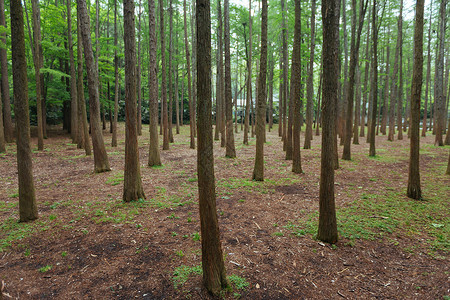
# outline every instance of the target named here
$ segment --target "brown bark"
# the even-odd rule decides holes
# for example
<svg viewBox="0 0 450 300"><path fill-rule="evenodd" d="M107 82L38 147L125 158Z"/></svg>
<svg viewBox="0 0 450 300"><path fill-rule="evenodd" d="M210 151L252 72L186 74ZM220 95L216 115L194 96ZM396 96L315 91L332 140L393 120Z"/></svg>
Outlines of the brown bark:
<svg viewBox="0 0 450 300"><path fill-rule="evenodd" d="M100 107L98 91L98 76L93 54L90 33L91 33L88 13L85 0L77 0L79 13L79 19L84 49L84 54L87 71L89 95L90 115L90 120L94 157L94 171L98 173L106 171L110 171L109 162L104 143L100 121Z"/></svg>
<svg viewBox="0 0 450 300"><path fill-rule="evenodd" d="M3 104L3 114L4 130L5 140L9 143L13 141L14 135L14 131L12 119L11 114L10 95L8 73L8 64L7 51L6 47L0 47L0 54L1 76L1 88ZM0 26L6 27L4 0L0 0ZM6 32L0 33L0 40L3 45L6 45Z"/></svg>
<svg viewBox="0 0 450 300"><path fill-rule="evenodd" d="M388 110L389 88L389 80L390 64L389 66L390 58L390 49L389 45L390 43L389 38L387 43L386 50L386 57L385 82L383 100L381 125L380 130L383 135L386 135L387 120ZM390 36L390 31L388 27L388 36Z"/></svg>
<svg viewBox="0 0 450 300"><path fill-rule="evenodd" d="M446 173L446 175L450 175L450 150L449 152L448 163Z"/></svg>
<svg viewBox="0 0 450 300"><path fill-rule="evenodd" d="M322 62L321 65L320 70L321 68L319 83L318 91L317 95L318 100L317 104L316 119L316 130L315 135L318 136L320 135L319 128L321 125L321 105L322 85L323 77L322 66Z"/></svg>
<svg viewBox="0 0 450 300"><path fill-rule="evenodd" d="M161 87L162 117L163 139L163 150L169 150L169 144L170 140L169 135L169 126L168 113L167 96L166 69L165 48L166 50L165 43L164 16L164 5L163 0L159 0L160 20L160 33L161 55Z"/></svg>
<svg viewBox="0 0 450 300"><path fill-rule="evenodd" d="M229 8L229 0L224 0L224 36L225 64L225 94L224 99L225 103L226 127L226 152L225 156L229 158L235 158L236 154L234 136L233 126L232 111L233 106L231 88L231 68L230 45L230 31ZM199 51L198 47L196 51ZM197 56L200 58L200 55Z"/></svg>
<svg viewBox="0 0 450 300"><path fill-rule="evenodd" d="M71 131L72 143L76 144L78 141L78 112L77 95L76 76L75 63L74 58L72 37L71 6L72 3L71 0L67 0L67 9L68 31L68 44L69 50L70 72L71 77L70 80L71 104Z"/></svg>
<svg viewBox="0 0 450 300"><path fill-rule="evenodd" d="M197 8L196 12L197 30L198 35L197 42L198 56L197 65L198 77L197 81L198 101L198 141L197 160L200 216L201 230L203 282L206 289L211 293L217 296L222 290L228 286L223 258L218 222L217 218L215 186L213 146L212 123L211 82L210 72L211 66L211 31L210 8L209 0L197 0ZM227 14L228 6L227 0L225 0L225 14Z"/></svg>
<svg viewBox="0 0 450 300"><path fill-rule="evenodd" d="M313 81L314 74L313 70L314 62L315 38L315 18L316 4L316 0L312 0L311 15L311 30L310 34L311 36L310 55L310 59L308 68L307 89L307 95L306 118L306 127L305 134L304 149L311 149L311 141L313 138L312 130L313 114L312 108L313 104L313 96L314 92Z"/></svg>
<svg viewBox="0 0 450 300"><path fill-rule="evenodd" d="M360 121L361 101L361 97L362 93L361 86L361 73L358 65L357 64L356 69L356 85L357 91L356 89L355 104L355 112L353 130L353 142L351 142L355 145L359 145L359 133Z"/></svg>
<svg viewBox="0 0 450 300"><path fill-rule="evenodd" d="M419 132L421 95L423 74L423 35L424 13L424 0L417 0L415 21L414 42L414 62L411 92L411 119L410 142L410 152L409 171L407 191L407 196L417 200L421 199L420 175L419 168L419 159L420 137Z"/></svg>
<svg viewBox="0 0 450 300"><path fill-rule="evenodd" d="M253 180L260 181L264 181L264 141L265 121L266 111L265 113L266 95L266 84L267 62L267 37L268 9L267 0L262 0L261 25L261 48L260 65L258 85L259 84L258 90L257 107L256 115L257 113L256 132L256 146L255 163L253 173Z"/></svg>
<svg viewBox="0 0 450 300"><path fill-rule="evenodd" d="M136 86L137 98L137 133L139 136L142 135L142 99L141 78L142 74L141 61L141 10L141 1L139 0L139 4L138 27L138 36L137 59L136 80L137 88Z"/></svg>
<svg viewBox="0 0 450 300"><path fill-rule="evenodd" d="M368 16L367 36L366 43L365 60L366 58L365 67L364 86L363 97L363 101L361 109L361 115L360 130L359 137L364 137L365 135L366 113L366 109L367 99L369 92L369 86L368 84L369 80L370 60L370 56L371 56L369 44L370 44L370 13Z"/></svg>
<svg viewBox="0 0 450 300"><path fill-rule="evenodd" d="M189 46L187 32L187 17L186 0L183 1L184 19L184 31L185 49L186 57L187 75L188 97L189 108L190 122L190 148L195 150L195 130L194 113L193 98L192 91L191 76L190 57Z"/></svg>
<svg viewBox="0 0 450 300"><path fill-rule="evenodd" d="M136 91L136 53L134 3L134 0L124 0L123 6L124 20L125 73L125 112L126 116L125 133L125 158L124 177L123 200L126 202L135 201L139 199L145 199L145 195L143 190L140 171L137 124Z"/></svg>
<svg viewBox="0 0 450 300"><path fill-rule="evenodd" d="M117 131L118 113L119 87L119 79L118 68L119 60L117 52L118 43L117 20L117 1L115 1L114 4L114 50L114 69L115 77L114 100L114 119L112 129L112 147L117 147Z"/></svg>
<svg viewBox="0 0 450 300"><path fill-rule="evenodd" d="M336 114L335 105L337 100L338 80L338 54L339 32L339 0L323 0L322 5L323 43L323 82L322 93L323 97L322 112L322 141L321 164L320 186L319 195L319 225L317 239L331 243L336 243L338 239L335 205L334 186L334 160L335 120Z"/></svg>
<svg viewBox="0 0 450 300"><path fill-rule="evenodd" d="M248 48L247 69L247 93L245 111L245 119L243 143L248 145L248 138L250 122L250 109L252 94L252 84L251 80L252 76L252 47L252 27L251 4L251 0L249 0L249 44ZM244 38L246 43L245 30L245 24L244 27Z"/></svg>
<svg viewBox="0 0 450 300"><path fill-rule="evenodd" d="M282 22L282 60L283 66L282 73L283 83L282 88L283 86L282 94L283 92L283 105L282 110L283 110L282 114L283 118L282 122L283 122L282 138L283 142L283 150L286 150L286 143L287 135L286 137L287 129L287 123L286 125L287 117L287 107L288 91L287 93L288 87L288 64L287 41L287 34L288 36L287 30L286 17L287 13L285 7L285 0L281 0Z"/></svg>
<svg viewBox="0 0 450 300"><path fill-rule="evenodd" d="M32 161L30 143L30 131L29 116L28 93L27 66L26 61L23 10L20 0L10 0L11 31L12 57L13 85L13 89L15 102L17 157L19 192L19 208L20 222L25 222L34 220L38 218L38 214L35 194L34 181L32 171Z"/></svg>
<svg viewBox="0 0 450 300"><path fill-rule="evenodd" d="M2 101L1 96L1 92L0 94L0 153L6 152L6 147L5 142L6 144L4 132L3 117Z"/></svg>
<svg viewBox="0 0 450 300"><path fill-rule="evenodd" d="M401 140L403 139L402 126L402 118L403 96L403 74L402 70L403 66L402 60L403 61L402 53L403 33L402 27L403 23L402 15L403 9L403 0L401 0L400 5L400 13L398 21L398 33L399 37L397 41L399 49L399 66L398 66L400 70L399 75L397 93L398 93L397 98L397 121L398 139Z"/></svg>
<svg viewBox="0 0 450 300"><path fill-rule="evenodd" d="M89 129L87 119L86 105L84 97L83 71L82 50L83 45L81 36L80 19L78 15L77 30L77 37L78 41L77 50L77 65L78 63L77 72L77 98L78 110L77 108L78 116L78 122L79 126L78 131L78 148L84 148L86 155L91 155L91 151L89 135Z"/></svg>
<svg viewBox="0 0 450 300"><path fill-rule="evenodd" d="M161 164L159 145L158 128L158 95L157 72L157 48L156 25L156 17L155 0L148 1L149 23L149 73L149 112L150 116L149 135L150 136L148 166L160 166Z"/></svg>
<svg viewBox="0 0 450 300"><path fill-rule="evenodd" d="M445 24L446 0L442 0L440 7L440 17L439 40L439 49L436 68L435 79L435 89L436 87L435 96L436 96L435 103L435 119L436 117L435 126L435 146L444 146L443 137L443 133L445 129L445 107L444 82L444 56L445 34Z"/></svg>
<svg viewBox="0 0 450 300"><path fill-rule="evenodd" d="M293 125L292 134L292 160L293 158L292 172L299 174L299 173L303 173L301 163L300 140L300 131L302 119L301 111L302 99L301 77L302 73L301 56L301 0L295 0L295 14L294 37L294 44L292 57L291 78L290 106L290 111L292 111L292 121ZM292 101L293 106L291 106Z"/></svg>
<svg viewBox="0 0 450 300"><path fill-rule="evenodd" d="M370 132L370 137L369 156L376 156L375 143L375 132L377 116L377 109L378 87L378 52L377 48L378 44L378 34L376 14L377 9L377 4L376 0L373 0L372 20L372 24L373 54L373 63L372 61L373 69L373 75L371 91L373 96L372 108L371 115L372 113L371 123L369 128Z"/></svg>
<svg viewBox="0 0 450 300"><path fill-rule="evenodd" d="M169 0L169 47L168 70L169 68L168 75L169 92L168 111L168 118L169 142L172 143L174 142L173 131L173 101L174 97L173 78L172 70L173 68L173 58L172 60L173 52L173 13L172 0Z"/></svg>

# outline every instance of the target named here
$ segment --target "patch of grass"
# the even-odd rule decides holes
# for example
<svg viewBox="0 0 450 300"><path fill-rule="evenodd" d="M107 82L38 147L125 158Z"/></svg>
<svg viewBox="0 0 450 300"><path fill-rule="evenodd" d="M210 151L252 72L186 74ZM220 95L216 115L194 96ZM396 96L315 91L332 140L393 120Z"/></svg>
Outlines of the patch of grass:
<svg viewBox="0 0 450 300"><path fill-rule="evenodd" d="M123 172L119 172L115 174L107 178L107 179L106 183L111 185L113 186L118 185L124 181L124 176Z"/></svg>
<svg viewBox="0 0 450 300"><path fill-rule="evenodd" d="M279 237L284 236L284 233L282 232L275 232L271 234L274 236L278 236Z"/></svg>
<svg viewBox="0 0 450 300"><path fill-rule="evenodd" d="M52 265L47 265L38 269L40 271L38 272L44 273L50 271L52 269Z"/></svg>
<svg viewBox="0 0 450 300"><path fill-rule="evenodd" d="M202 269L201 265L193 266L191 267L184 265L181 266L176 268L174 271L172 279L174 284L174 287L177 288L185 284L191 275L202 275Z"/></svg>
<svg viewBox="0 0 450 300"><path fill-rule="evenodd" d="M192 235L193 242L194 241L200 241L201 237L200 233L196 232L195 231Z"/></svg>
<svg viewBox="0 0 450 300"><path fill-rule="evenodd" d="M181 258L182 257L184 257L184 254L182 250L178 250L180 251L176 251L175 255L176 253L176 257L177 256Z"/></svg>
<svg viewBox="0 0 450 300"><path fill-rule="evenodd" d="M15 198L19 197L19 193L17 193L19 192L8 195L9 198Z"/></svg>
<svg viewBox="0 0 450 300"><path fill-rule="evenodd" d="M245 288L249 286L249 284L246 280L246 279L237 275L234 274L227 277L229 281L235 289L240 290L245 290Z"/></svg>
<svg viewBox="0 0 450 300"><path fill-rule="evenodd" d="M3 222L0 226L0 252L4 251L12 245L12 242L16 241L21 240L30 236L34 233L38 224L43 224L42 222L26 223L21 223L17 222L17 220L13 218L9 218Z"/></svg>

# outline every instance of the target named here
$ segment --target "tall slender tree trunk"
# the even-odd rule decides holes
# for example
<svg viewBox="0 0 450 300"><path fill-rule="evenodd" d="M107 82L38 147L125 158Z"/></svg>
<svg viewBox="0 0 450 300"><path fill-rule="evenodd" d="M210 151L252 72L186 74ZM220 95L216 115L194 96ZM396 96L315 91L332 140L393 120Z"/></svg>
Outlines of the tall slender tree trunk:
<svg viewBox="0 0 450 300"><path fill-rule="evenodd" d="M34 220L38 218L38 214L35 193L34 182L32 170L32 161L30 143L30 131L29 116L28 93L27 66L26 60L23 10L20 0L10 0L11 31L13 87L15 103L17 156L18 177L19 187L19 210L20 222L26 222Z"/></svg>
<svg viewBox="0 0 450 300"><path fill-rule="evenodd" d="M281 0L282 22L282 61L283 67L282 71L283 85L282 83L283 91L282 89L283 97L283 105L282 110L283 110L282 114L283 118L282 120L283 124L282 128L283 130L282 132L283 148L286 152L286 143L287 135L286 137L287 129L287 123L286 125L287 117L286 115L287 111L287 102L288 96L287 98L288 80L288 64L287 41L287 37L288 33L287 30L286 17L287 13L285 7L285 0Z"/></svg>
<svg viewBox="0 0 450 300"><path fill-rule="evenodd" d="M163 142L163 150L168 150L169 148L170 137L169 136L169 127L167 97L166 69L165 48L166 50L165 43L164 16L164 0L159 0L160 20L160 33L161 55L161 92L162 112Z"/></svg>
<svg viewBox="0 0 450 300"><path fill-rule="evenodd" d="M224 99L226 107L226 157L235 158L236 156L233 127L232 110L233 104L232 100L231 85L231 68L230 45L230 31L229 8L229 0L224 0L224 36L225 48L224 46L225 54L225 95Z"/></svg>
<svg viewBox="0 0 450 300"><path fill-rule="evenodd" d="M256 146L255 163L253 173L253 180L260 181L264 181L264 140L265 124L266 84L267 62L267 44L268 10L267 0L262 0L261 25L261 49L259 77L258 83L259 85L258 89L257 108L256 137Z"/></svg>
<svg viewBox="0 0 450 300"><path fill-rule="evenodd" d="M13 141L14 135L14 131L11 113L10 96L9 84L8 69L8 63L7 52L6 47L0 47L0 54L1 76L1 88L3 104L3 116L4 130L5 140L9 143ZM6 27L4 0L0 0L0 26ZM2 32L0 35L0 40L3 45L6 45L6 32Z"/></svg>
<svg viewBox="0 0 450 300"><path fill-rule="evenodd" d="M338 239L335 205L334 186L334 174L335 120L336 114L335 105L337 101L338 79L338 55L339 33L339 0L323 0L322 5L323 43L323 82L322 93L323 97L322 114L322 141L321 164L320 186L319 195L319 225L317 238L328 243L336 243Z"/></svg>
<svg viewBox="0 0 450 300"><path fill-rule="evenodd" d="M338 134L341 138L340 143L342 146L344 143L345 132L346 112L348 96L347 97L348 91L348 81L346 80L348 77L348 41L347 24L346 9L347 5L346 4L346 0L341 0L342 6L343 39L344 51L344 69L343 71L344 81L342 85L342 98L337 99L339 103L338 108Z"/></svg>
<svg viewBox="0 0 450 300"><path fill-rule="evenodd" d="M353 131L353 144L358 146L359 142L359 133L360 121L361 101L361 97L362 93L361 86L361 73L358 65L357 64L356 69L356 89L355 103L356 101L355 110L354 122Z"/></svg>
<svg viewBox="0 0 450 300"><path fill-rule="evenodd" d="M386 55L385 84L384 89L385 87L383 99L382 113L381 126L380 130L383 135L386 135L386 130L387 120L388 110L389 88L389 80L390 64L389 66L390 58L390 46L389 48L390 41L388 40L386 48ZM390 30L388 27L388 36L390 36Z"/></svg>
<svg viewBox="0 0 450 300"><path fill-rule="evenodd" d="M84 95L83 72L83 67L82 52L83 44L81 34L81 24L79 15L79 11L77 10L78 15L77 28L77 65L78 63L77 72L77 93L78 115L78 122L79 126L78 131L79 136L78 143L78 148L84 148L86 155L91 155L92 153L90 144L89 129L87 117L86 105Z"/></svg>
<svg viewBox="0 0 450 300"><path fill-rule="evenodd" d="M419 168L419 157L420 139L419 132L421 95L423 74L423 36L424 14L424 0L417 0L415 21L414 40L414 59L413 76L411 90L411 131L409 171L407 192L407 196L417 200L421 199L420 175Z"/></svg>
<svg viewBox="0 0 450 300"><path fill-rule="evenodd" d="M196 3L194 0L192 3L191 24L192 46L192 70L193 78L192 87L193 85L192 92L193 117L194 127L193 126L194 131L194 137L198 136L196 131L197 129L196 123L197 121L196 111L197 104L197 89L193 87L197 86L197 67L196 69L197 63L197 31L196 29L194 17L196 12Z"/></svg>
<svg viewBox="0 0 450 300"><path fill-rule="evenodd" d="M119 79L118 68L119 60L117 52L118 43L117 20L117 1L115 1L114 4L114 51L115 79L114 102L114 117L112 137L112 147L117 147L117 132L118 112L119 89Z"/></svg>
<svg viewBox="0 0 450 300"><path fill-rule="evenodd" d="M372 22L373 22L372 28L373 34L372 36L373 40L373 76L371 92L373 93L373 103L371 112L372 116L370 128L370 141L369 156L376 156L375 143L375 129L377 117L377 109L378 87L378 52L377 48L378 44L378 38L377 17L376 19L377 13L377 4L376 0L373 0Z"/></svg>
<svg viewBox="0 0 450 300"><path fill-rule="evenodd" d="M400 54L400 50L402 38L400 32L397 33L397 38L395 56L394 65L391 83L390 104L389 123L388 140L393 142L395 131L395 105L397 101L398 93L398 73L399 65L398 63ZM401 13L398 20L398 27L400 27Z"/></svg>
<svg viewBox="0 0 450 300"><path fill-rule="evenodd" d="M269 106L268 111L268 117L269 127L268 126L269 133L273 127L274 122L273 121L273 111L274 113L273 106L273 98L274 78L274 65L275 65L272 48L271 46L271 50L267 53L269 53L269 62L268 60L269 68L269 78L268 82L269 86L268 97Z"/></svg>
<svg viewBox="0 0 450 300"><path fill-rule="evenodd" d="M203 282L206 289L212 294L217 295L228 286L223 258L218 222L217 217L215 187L212 123L211 82L210 72L211 68L211 33L210 4L209 0L197 0L197 6L196 15L198 39L197 40L198 58L197 62L198 78L197 82L198 98L198 141L197 160L200 216L201 229ZM228 0L225 0L225 20L228 12Z"/></svg>
<svg viewBox="0 0 450 300"><path fill-rule="evenodd" d="M136 78L136 82L137 88L136 86L137 98L137 133L139 136L142 135L142 96L141 79L142 75L141 60L141 12L141 1L139 0L139 4L138 27L138 36L137 59Z"/></svg>
<svg viewBox="0 0 450 300"><path fill-rule="evenodd" d="M250 122L250 108L252 96L252 80L251 82L252 74L252 50L253 46L252 41L252 36L253 34L252 29L251 0L249 0L249 44L248 49L247 72L248 72L247 79L247 94L245 110L245 121L243 143L248 145L248 138ZM244 28L244 36L245 34L245 26Z"/></svg>
<svg viewBox="0 0 450 300"><path fill-rule="evenodd" d="M403 9L403 0L400 0L400 12L398 22L398 33L399 37L397 41L399 49L399 66L400 70L399 75L397 93L397 121L398 139L401 140L403 139L402 127L402 123L403 91L403 74L402 70L403 66L402 48L403 38L403 31L402 27L403 23L402 15ZM394 68L395 69L395 65Z"/></svg>
<svg viewBox="0 0 450 300"><path fill-rule="evenodd" d="M173 68L173 15L173 11L172 0L169 0L169 59L168 63L169 73L168 71L169 93L168 121L169 131L169 142L172 143L174 142L173 131L173 105L174 93L172 72Z"/></svg>
<svg viewBox="0 0 450 300"><path fill-rule="evenodd" d="M155 0L148 0L149 24L149 98L149 112L150 116L149 133L150 140L149 147L149 151L148 166L160 166L161 164L159 145L158 128L158 94L157 71L157 47L156 24L156 17ZM188 78L189 74L189 66L188 69Z"/></svg>
<svg viewBox="0 0 450 300"><path fill-rule="evenodd" d="M6 144L4 132L3 116L2 101L1 96L1 92L0 95L0 153L6 152Z"/></svg>
<svg viewBox="0 0 450 300"><path fill-rule="evenodd" d="M369 92L369 86L368 84L369 80L370 60L370 56L371 54L369 49L371 48L369 47L370 41L370 13L368 17L368 18L366 46L365 56L366 60L365 65L365 69L363 98L363 104L361 108L361 121L360 123L361 125L359 137L365 137L366 112L367 99Z"/></svg>
<svg viewBox="0 0 450 300"><path fill-rule="evenodd" d="M44 149L43 134L42 106L42 93L40 79L40 70L42 66L40 64L41 61L40 56L42 55L40 46L41 42L40 12L38 0L32 0L33 22L33 28L34 54L33 56L35 71L36 89L35 87L36 95L37 118L38 144L38 150L42 151ZM69 33L70 43L71 41L71 33ZM75 141L74 135L72 135L73 140ZM73 51L72 56L73 58Z"/></svg>
<svg viewBox="0 0 450 300"><path fill-rule="evenodd" d="M97 173L108 171L110 171L109 162L104 143L100 121L100 107L98 90L98 76L93 53L92 48L90 24L85 0L77 0L79 15L79 21L81 24L81 33L83 41L84 51L84 55L86 64L88 79L90 113L91 132L94 154L94 171Z"/></svg>
<svg viewBox="0 0 450 300"><path fill-rule="evenodd" d="M315 135L318 136L320 135L319 127L321 126L321 100L322 90L323 74L323 70L322 72L323 66L322 68L323 64L321 61L321 65L320 70L321 68L320 75L319 84L317 96L318 100L317 102L316 121L316 130Z"/></svg>
<svg viewBox="0 0 450 300"><path fill-rule="evenodd" d="M187 15L186 0L183 1L184 19L184 29L185 49L186 57L187 75L188 97L190 121L190 148L195 150L195 130L194 111L193 100L191 80L190 55L188 39L187 32Z"/></svg>
<svg viewBox="0 0 450 300"><path fill-rule="evenodd" d="M435 93L436 97L435 102L435 108L436 106L435 115L436 120L435 123L435 129L436 133L435 138L435 145L440 146L444 146L443 139L443 133L445 129L445 105L444 82L444 60L445 34L446 12L446 4L447 0L441 0L440 11L440 17L439 40L439 49L436 68L435 79L435 85L436 89Z"/></svg>
<svg viewBox="0 0 450 300"><path fill-rule="evenodd" d="M427 62L426 86L425 91L425 97L424 112L422 126L422 136L425 137L426 135L427 127L427 123L428 105L429 87L431 75L431 19L432 3L431 1L430 8L430 22L428 32Z"/></svg>
<svg viewBox="0 0 450 300"><path fill-rule="evenodd" d="M304 149L311 149L311 141L313 138L312 132L313 112L312 110L314 89L313 84L314 70L314 60L315 38L315 22L316 0L312 0L311 15L311 28L310 37L311 41L310 50L310 58L308 70L307 87L307 96L306 119L306 127L305 134Z"/></svg>
<svg viewBox="0 0 450 300"><path fill-rule="evenodd" d="M71 131L72 143L77 143L78 133L78 110L77 97L76 74L75 63L74 59L73 46L72 34L71 9L71 4L72 4L71 0L67 0L67 8L68 30L68 42L69 50L70 72L71 77L70 80L71 102ZM42 113L39 109L38 113L38 117L41 113L41 123L42 121ZM40 132L43 134L43 131ZM42 106L43 105L37 105Z"/></svg>
<svg viewBox="0 0 450 300"><path fill-rule="evenodd" d="M123 4L124 24L125 69L125 112L126 116L125 141L125 153L124 176L123 199L126 202L135 201L139 199L145 199L145 195L143 189L140 171L137 124L136 91L137 88L136 83L137 72L136 67L136 52L135 29L135 16L134 14L135 8L133 0L124 0Z"/></svg>
<svg viewBox="0 0 450 300"><path fill-rule="evenodd" d="M292 132L292 160L293 158L292 172L299 174L299 173L303 173L301 163L300 140L300 131L302 119L301 110L302 103L301 102L302 95L301 78L302 74L301 53L302 42L301 41L301 0L295 0L295 14L294 37L294 45L292 57L291 78L291 83L290 102L292 102L293 106L290 105L290 111L293 111L292 118L293 127Z"/></svg>

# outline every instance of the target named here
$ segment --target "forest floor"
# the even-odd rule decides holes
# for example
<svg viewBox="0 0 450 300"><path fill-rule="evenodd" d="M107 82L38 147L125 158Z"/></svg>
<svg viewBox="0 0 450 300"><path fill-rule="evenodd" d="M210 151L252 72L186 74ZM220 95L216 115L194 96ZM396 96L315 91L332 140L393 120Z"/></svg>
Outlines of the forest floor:
<svg viewBox="0 0 450 300"><path fill-rule="evenodd" d="M223 298L266 299L450 299L450 200L450 177L445 175L449 146L435 148L431 134L421 140L420 165L423 201L411 200L405 196L408 174L409 138L388 142L386 136L376 136L377 157L368 157L368 145L362 137L360 145L352 145L352 161L339 160L340 167L336 172L336 203L340 241L335 245L324 244L314 238L317 231L320 164L320 137L315 136L310 150L302 150L303 175L291 173L291 161L285 161L277 127L267 137L265 148L265 182L251 181L256 140L251 138L249 147L242 145L242 131L236 135L237 159L225 158L219 141L215 141L215 169L218 216L225 262L231 288L223 294ZM15 144L8 144L7 153L0 154L0 280L4 283L4 298L37 299L208 299L208 295L201 286L201 250L196 167L196 150L189 149L188 126L183 126L181 135L174 134L175 142L168 151L161 151L163 167L147 168L148 148L148 127L144 126L139 142L142 181L147 199L132 203L122 203L124 151L124 124L120 123L118 148L110 147L111 133L104 131L112 172L93 174L93 157L86 157L60 128L50 128L43 153L35 151L37 141L33 137L33 170L40 218L33 223L18 223L18 198Z"/></svg>

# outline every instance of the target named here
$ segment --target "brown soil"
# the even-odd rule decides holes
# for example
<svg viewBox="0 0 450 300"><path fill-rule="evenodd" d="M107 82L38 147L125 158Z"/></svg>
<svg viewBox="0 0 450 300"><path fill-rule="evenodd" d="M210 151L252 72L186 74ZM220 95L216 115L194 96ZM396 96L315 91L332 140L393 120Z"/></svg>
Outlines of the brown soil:
<svg viewBox="0 0 450 300"><path fill-rule="evenodd" d="M199 266L201 243L193 238L200 229L197 204L196 151L189 149L188 126L183 127L183 135L176 135L170 150L161 152L164 168L147 168L148 134L139 137L141 170L147 201L135 204L123 204L121 200L124 156L124 135L122 123L118 148L107 147L112 172L93 174L93 157L86 157L59 128L51 128L45 144L46 151L33 153L33 168L40 217L22 239L16 239L0 255L0 278L5 284L4 293L14 298L27 299L185 299L204 299L210 297L201 286L201 275L192 275L183 286L174 287L173 271L182 265ZM318 210L318 190L320 163L320 137L314 136L311 150L302 150L302 164L305 174L295 175L291 173L291 162L285 160L277 129L266 135L269 143L265 145L265 183L257 184L250 181L253 167L254 139L249 146L242 146L242 132L236 137L237 159L226 159L219 142L215 141L215 163L218 213L227 272L245 278L249 285L246 289L237 291L245 299L439 299L450 294L448 252L433 256L429 254L424 233L413 238L402 230L375 240L357 239L353 241L342 238L335 247L318 242L311 235L295 236L282 226L305 218ZM381 158L386 152L398 159L391 161L368 159L368 145L363 137L360 145L352 145L353 161L340 161L341 167L336 173L336 207L343 207L361 198L362 193L377 194L389 189L406 190L409 140L387 142L386 136L379 136L376 143ZM0 211L0 222L13 224L18 218L17 178L15 146L10 143L7 154L0 156L0 204L10 205ZM447 161L448 147L431 149L421 156L421 170L425 172ZM424 144L433 144L434 136L420 140ZM105 130L105 141L109 144L112 136ZM38 270L48 265L53 266L46 273ZM225 293L226 298L239 297L232 293ZM0 238L5 240L7 233L1 231ZM394 246L391 237L398 241ZM442 185L450 185L447 179ZM412 253L405 250L412 247Z"/></svg>

